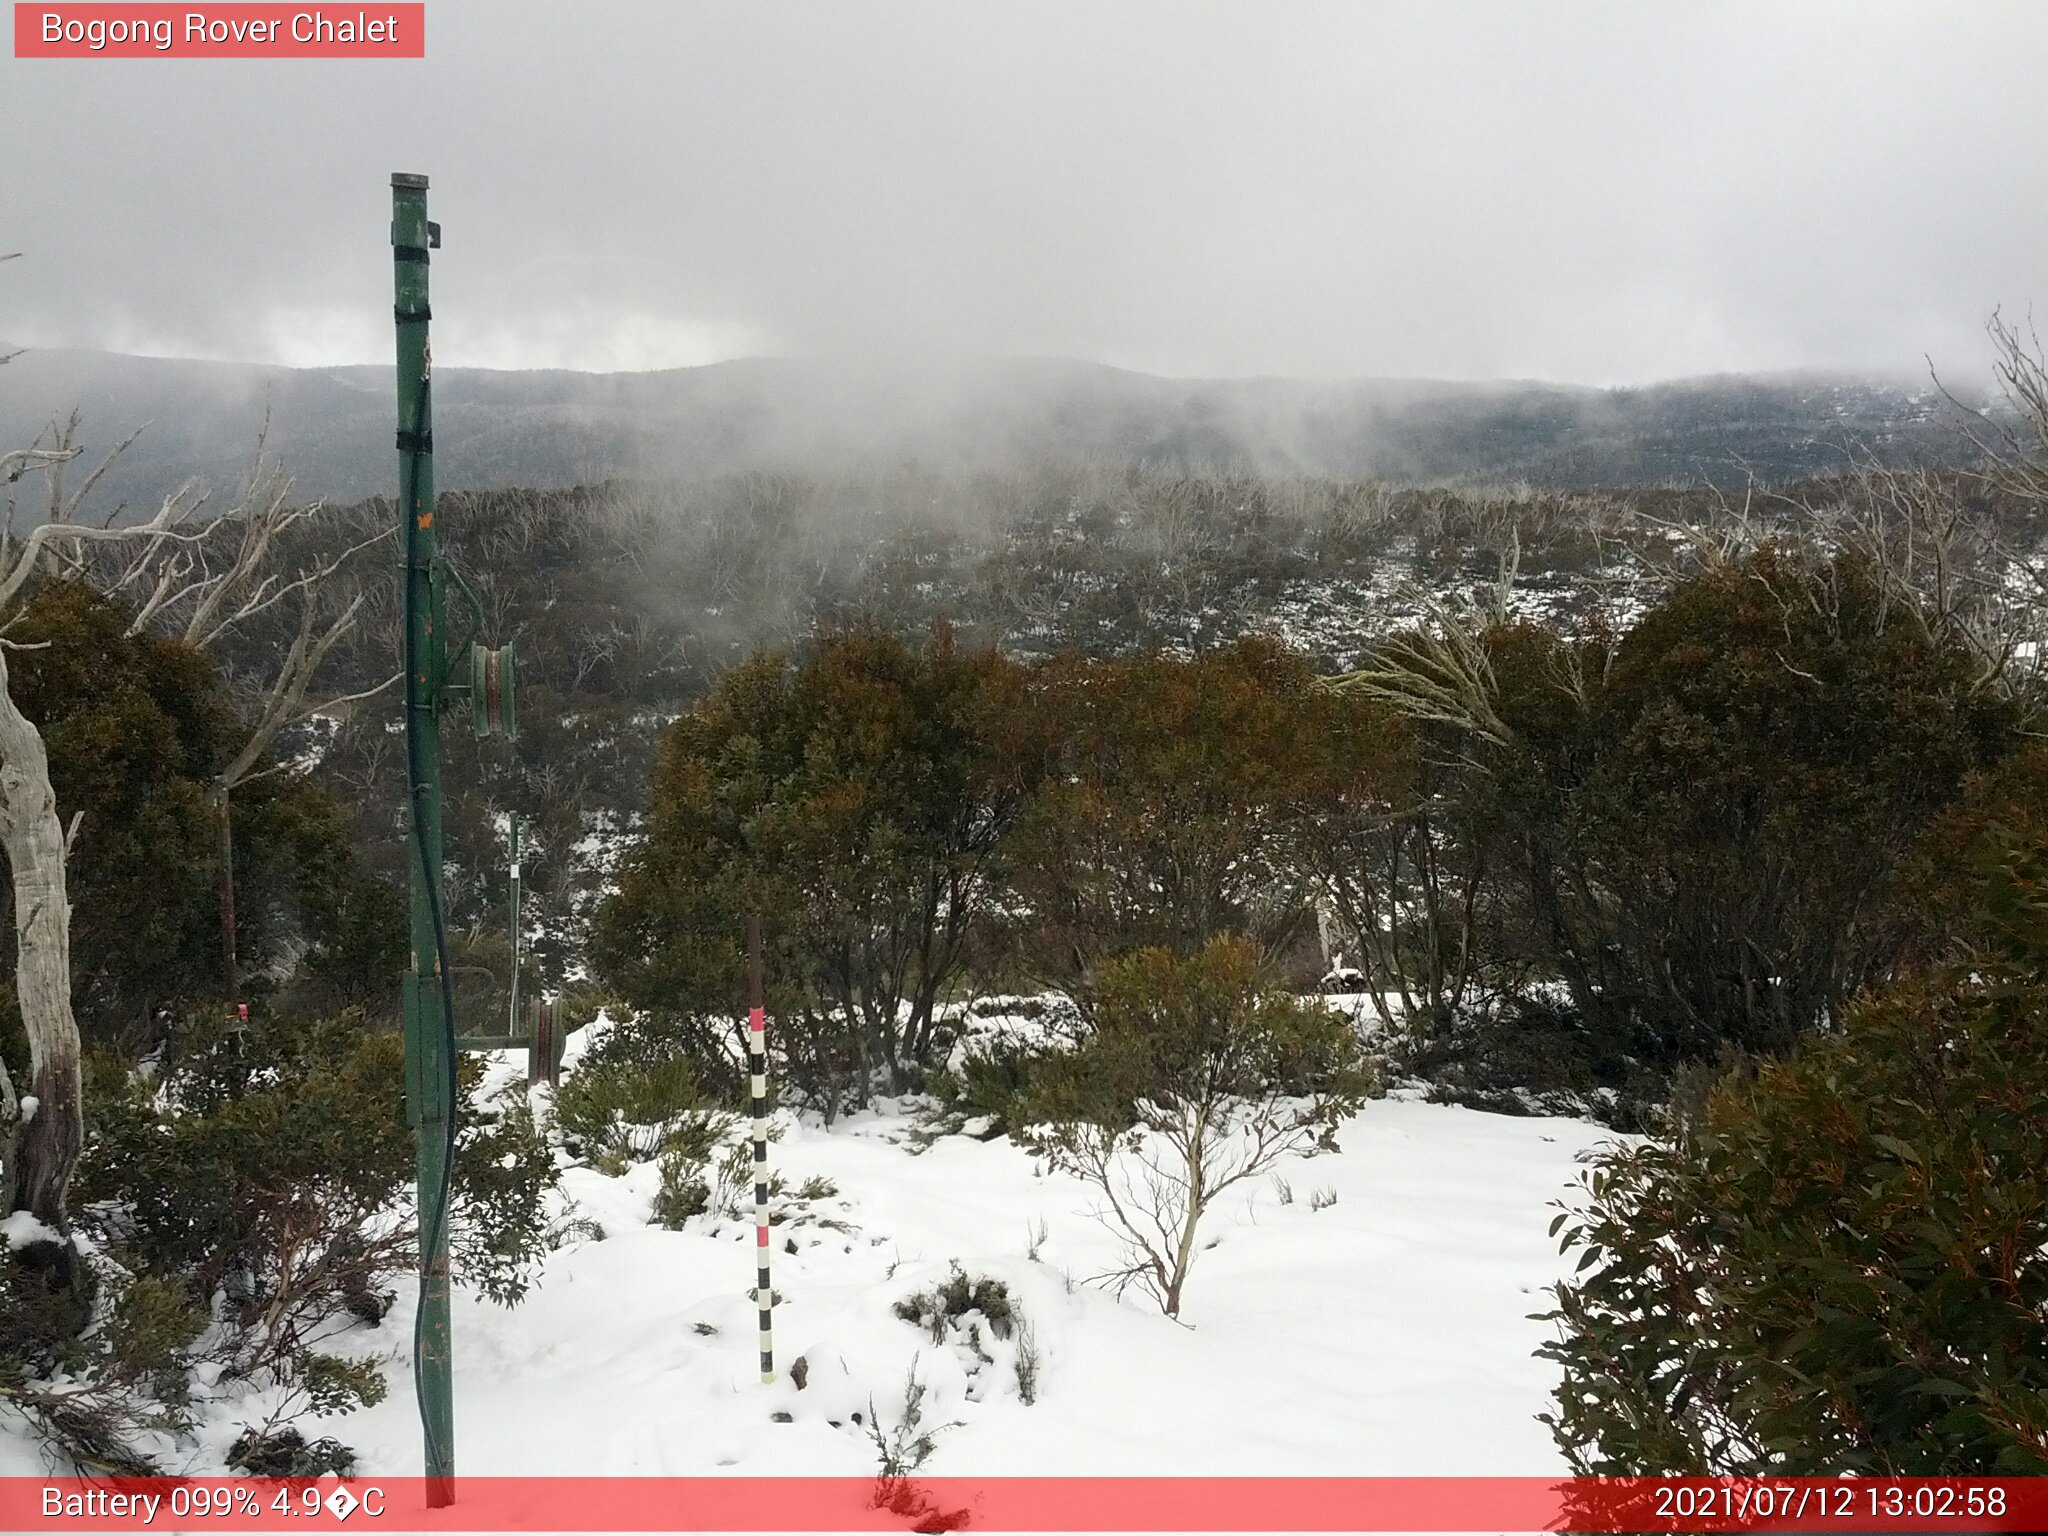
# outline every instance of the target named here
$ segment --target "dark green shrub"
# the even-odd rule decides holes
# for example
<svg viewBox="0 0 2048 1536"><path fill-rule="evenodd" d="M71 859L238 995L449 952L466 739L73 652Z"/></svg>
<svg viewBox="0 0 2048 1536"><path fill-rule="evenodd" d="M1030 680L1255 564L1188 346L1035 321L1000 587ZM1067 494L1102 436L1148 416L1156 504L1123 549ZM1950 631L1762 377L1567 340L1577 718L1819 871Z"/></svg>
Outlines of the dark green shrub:
<svg viewBox="0 0 2048 1536"><path fill-rule="evenodd" d="M932 1077L931 1086L936 1105L926 1117L925 1135L957 1133L975 1121L985 1122L977 1133L984 1141L1018 1133L1025 1124L1025 1105L1039 1082L1039 1067L1055 1053L1050 1048L1009 1037L1000 1037L965 1048L955 1066Z"/></svg>
<svg viewBox="0 0 2048 1536"><path fill-rule="evenodd" d="M547 1212L559 1184L553 1148L521 1084L513 1083L489 1099L479 1093L480 1063L469 1057L465 1063L465 1112L455 1158L454 1216L450 1241L456 1276L498 1304L510 1305L524 1297L539 1261L558 1244L559 1234ZM365 1321L377 1320L364 1309L375 1300L360 1289L343 1297L351 1312Z"/></svg>
<svg viewBox="0 0 2048 1536"><path fill-rule="evenodd" d="M53 1298L33 1268L0 1265L0 1406L21 1417L38 1438L85 1474L154 1476L161 1470L134 1445L149 1433L178 1434L189 1429L189 1351L205 1329L206 1316L176 1279L133 1274L101 1262L92 1287L66 1289ZM69 1312L81 1295L93 1298L92 1316L83 1323Z"/></svg>
<svg viewBox="0 0 2048 1536"><path fill-rule="evenodd" d="M201 1305L219 1303L240 1327L263 1319L270 1344L316 1329L353 1292L378 1289L380 1278L410 1265L414 1236L407 1225L379 1222L405 1190L413 1174L413 1142L402 1109L403 1045L396 1034L369 1030L357 1015L305 1025L281 1021L255 1025L240 1039L209 1017L181 1027L178 1050L158 1080L146 1081L105 1062L95 1071L88 1106L88 1140L77 1183L86 1222L103 1239L128 1251L152 1274L180 1276Z"/></svg>
<svg viewBox="0 0 2048 1536"><path fill-rule="evenodd" d="M1894 985L1852 1008L1839 1032L1814 1038L1788 1059L1731 1074L1664 1139L1612 1151L1588 1177L1586 1210L1558 1218L1583 1277L1557 1288L1559 1338L1542 1352L1565 1372L1549 1424L1573 1467L1585 1474L1721 1473L1938 1475L2048 1472L2048 1099L2048 851L2038 842L2007 853L1981 885L1975 952L1947 970Z"/></svg>
<svg viewBox="0 0 2048 1536"><path fill-rule="evenodd" d="M1884 914L1894 877L1928 821L1956 798L1966 777L2019 744L2014 709L1977 685L1974 658L1900 619L1882 582L1853 560L1822 561L1806 550L1773 548L1679 584L1612 647L1579 648L1530 632L1494 638L1501 713L1516 738L1488 784L1503 856L1516 870L1529 957L1569 988L1574 1006L1599 1039L1662 1069L1715 1055L1724 1042L1753 1051L1781 1051L1841 1012L1858 990L1891 974L1900 946Z"/></svg>
<svg viewBox="0 0 2048 1536"><path fill-rule="evenodd" d="M628 1035L629 1044L589 1052L567 1073L555 1095L553 1115L567 1150L604 1172L617 1174L633 1163L652 1161L674 1153L702 1165L736 1120L700 1087L698 1073L690 1058L673 1049L665 1055L644 1051L635 1036Z"/></svg>
<svg viewBox="0 0 2048 1536"><path fill-rule="evenodd" d="M399 1037L348 1014L317 1022L261 1020L239 1037L209 1018L182 1027L177 1052L150 1081L105 1057L95 1062L88 1097L88 1139L77 1182L81 1222L110 1254L181 1296L199 1319L215 1325L209 1352L237 1378L281 1386L296 1407L334 1413L381 1397L384 1383L373 1365L320 1354L312 1346L341 1327L381 1321L393 1297L389 1282L415 1265L417 1232L410 1210L415 1145L403 1111L403 1049ZM521 1093L482 1102L477 1062L462 1071L450 1238L458 1277L500 1304L518 1300L550 1238L545 1205L555 1183L554 1157Z"/></svg>
<svg viewBox="0 0 2048 1536"><path fill-rule="evenodd" d="M1101 966L1092 1010L1096 1023L1077 1050L1047 1062L1043 1081L1025 1109L1052 1164L1094 1186L1103 1197L1102 1221L1124 1243L1124 1261L1104 1278L1119 1290L1136 1284L1177 1317L1202 1217L1221 1193L1288 1156L1334 1147L1335 1127L1379 1084L1348 1020L1321 1002L1269 989L1251 942L1220 936L1185 956L1152 947Z"/></svg>
<svg viewBox="0 0 2048 1536"><path fill-rule="evenodd" d="M159 1015L211 1008L227 994L217 864L219 827L213 780L247 738L208 656L176 641L130 632L131 613L79 583L51 582L25 607L8 637L21 647L9 667L12 697L43 732L58 803L79 821L67 861L74 1010L86 1041L141 1048ZM234 797L232 827L242 999L267 994L272 970L295 969L307 1001L392 1006L392 976L404 957L403 889L370 877L348 821L328 792L300 776L269 773L246 782ZM0 1013L13 1011L13 949L0 949ZM0 1020L0 1052L19 1025ZM11 890L0 883L0 912L11 908Z"/></svg>
<svg viewBox="0 0 2048 1536"><path fill-rule="evenodd" d="M670 1230L682 1230L689 1218L706 1213L711 1208L712 1192L707 1178L705 1160L680 1149L666 1152L660 1160L660 1184L652 1205L652 1220Z"/></svg>
<svg viewBox="0 0 2048 1536"><path fill-rule="evenodd" d="M1562 1047L1563 1091L1654 1099L1673 1070L1733 1049L1774 1054L1838 1019L1859 991L1895 976L1912 954L1910 853L1975 775L1991 770L2023 741L2016 705L1984 685L1976 656L1937 622L1916 622L1884 580L1864 564L1787 541L1676 582L1624 636L1594 626L1575 638L1537 624L1452 620L1392 640L1353 683L1409 715L1429 765L1418 810L1439 834L1398 850L1420 897L1432 887L1416 870L1441 863L1451 901L1380 902L1385 910L1436 912L1424 926L1450 947L1475 996L1558 988L1579 1028L1574 1035L1527 1016ZM1474 1051L1506 1057L1522 1053L1481 1014ZM1526 1086L1477 1062L1484 1092ZM1555 1082L1552 1062L1528 1063Z"/></svg>
<svg viewBox="0 0 2048 1536"><path fill-rule="evenodd" d="M346 1478L353 1473L357 1459L351 1449L329 1436L309 1443L297 1429L288 1427L272 1431L245 1430L231 1446L226 1460L229 1466L258 1478L319 1478L330 1474Z"/></svg>
<svg viewBox="0 0 2048 1536"><path fill-rule="evenodd" d="M1392 1076L1426 1082L1430 1100L1511 1115L1575 1115L1596 1119L1622 1130L1637 1131L1647 1125L1665 1091L1662 1079L1632 1064L1617 1042L1602 1040L1564 999L1540 995L1498 997L1447 1018L1418 1013L1387 1034L1387 1069Z"/></svg>
<svg viewBox="0 0 2048 1536"><path fill-rule="evenodd" d="M188 1374L198 1339L229 1380L278 1389L269 1431L301 1411L336 1413L380 1399L385 1385L375 1364L321 1353L319 1341L344 1327L381 1322L393 1297L391 1282L414 1265L416 1234L408 1209L415 1158L402 1104L402 1046L397 1036L349 1015L315 1023L263 1018L239 1037L210 1015L185 1023L155 1077L146 1079L112 1054L93 1058L88 1083L89 1136L74 1186L79 1223L96 1242L99 1297L91 1319L53 1318L31 1293L36 1271L10 1266L11 1306L0 1308L0 1376L11 1383L5 1395L53 1445L92 1468L148 1469L131 1448L140 1433L182 1424ZM497 1301L516 1300L548 1236L544 1205L554 1182L553 1156L521 1099L479 1103L476 1065L466 1067L456 1162L454 1249L458 1275Z"/></svg>
<svg viewBox="0 0 2048 1536"><path fill-rule="evenodd" d="M342 1413L386 1395L378 1364L318 1352L318 1340L355 1323L378 1326L392 1302L391 1280L414 1266L418 1236L410 1208L415 1148L403 1105L403 1048L398 1036L348 1013L314 1023L267 1019L236 1035L210 1015L182 1026L156 1077L143 1077L113 1054L95 1057L88 1073L88 1139L74 1188L81 1222L101 1251L98 1305L88 1328L37 1303L30 1268L7 1266L13 1306L0 1309L0 1400L27 1414L43 1438L90 1471L144 1475L153 1467L132 1448L138 1435L186 1424L186 1385L197 1338L228 1379L276 1390L269 1419L238 1443L232 1464L294 1477L347 1468L348 1451L329 1439L306 1445L286 1422L300 1413ZM461 1078L451 1244L458 1276L500 1304L517 1300L550 1239L546 1200L555 1187L555 1157L520 1092L482 1102L479 1063L466 1061Z"/></svg>

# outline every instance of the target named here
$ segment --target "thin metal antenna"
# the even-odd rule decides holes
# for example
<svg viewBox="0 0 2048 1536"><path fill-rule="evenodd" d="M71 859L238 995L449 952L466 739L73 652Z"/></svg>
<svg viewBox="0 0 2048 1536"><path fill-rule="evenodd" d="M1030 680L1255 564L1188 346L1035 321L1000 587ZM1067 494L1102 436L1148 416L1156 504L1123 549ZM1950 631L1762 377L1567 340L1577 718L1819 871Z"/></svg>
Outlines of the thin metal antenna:
<svg viewBox="0 0 2048 1536"><path fill-rule="evenodd" d="M522 1034L519 991L522 936L520 840L520 824L516 810L509 813L510 990L510 998L507 1034L515 1037ZM529 1081L535 1076L529 1063Z"/></svg>

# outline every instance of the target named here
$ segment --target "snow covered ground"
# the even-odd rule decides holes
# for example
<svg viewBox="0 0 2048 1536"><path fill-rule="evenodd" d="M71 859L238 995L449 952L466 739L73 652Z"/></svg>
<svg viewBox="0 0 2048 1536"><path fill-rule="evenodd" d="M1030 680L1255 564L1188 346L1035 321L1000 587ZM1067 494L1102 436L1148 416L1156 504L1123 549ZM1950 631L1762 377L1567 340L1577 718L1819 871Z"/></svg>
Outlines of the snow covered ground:
<svg viewBox="0 0 2048 1536"><path fill-rule="evenodd" d="M878 1461L864 1421L896 1425L912 1367L927 1386L925 1424L947 1425L925 1470L934 1474L1541 1474L1563 1469L1535 1415L1546 1406L1552 1372L1530 1353L1542 1339L1543 1287L1561 1274L1548 1203L1569 1192L1577 1154L1607 1134L1585 1122L1499 1117L1447 1106L1389 1100L1370 1103L1339 1136L1343 1151L1282 1166L1292 1203L1271 1178L1234 1189L1209 1218L1178 1324L1134 1291L1120 1300L1085 1281L1116 1258L1117 1243L1090 1215L1091 1192L1010 1143L950 1136L915 1154L904 1113L879 1111L825 1129L788 1123L774 1157L790 1186L825 1178L840 1192L810 1208L853 1231L807 1222L776 1233L776 1384L757 1380L750 1225L709 1214L678 1233L646 1225L658 1169L641 1165L619 1179L572 1168L565 1188L608 1236L554 1253L528 1300L511 1312L459 1295L454 1314L459 1465L476 1474L872 1474ZM944 1279L952 1264L1006 1281L1042 1356L1035 1404L1020 1401L1012 1339L983 1338L988 1364L957 1337L942 1345L892 1312L896 1301ZM394 1391L383 1404L324 1427L357 1448L366 1472L414 1472L420 1448L407 1363L410 1294L380 1327L353 1335L351 1349L385 1357ZM801 1355L809 1368L800 1392L786 1370ZM1317 1190L1335 1190L1336 1204L1312 1210Z"/></svg>
<svg viewBox="0 0 2048 1536"><path fill-rule="evenodd" d="M1532 1355L1545 1327L1529 1319L1563 1270L1546 1225L1573 1183L1576 1156L1608 1134L1582 1121L1498 1116L1394 1098L1370 1103L1340 1133L1342 1152L1289 1162L1272 1177L1233 1189L1207 1220L1179 1323L1134 1290L1121 1299L1085 1281L1116 1258L1117 1244L1090 1216L1091 1192L1008 1142L948 1136L918 1153L900 1106L843 1120L830 1131L785 1119L775 1161L792 1189L815 1177L838 1188L775 1236L777 1382L757 1380L751 1226L712 1213L675 1232L647 1225L659 1170L645 1164L616 1179L574 1167L564 1182L579 1211L607 1233L553 1253L525 1303L509 1311L458 1291L454 1309L457 1463L466 1474L873 1474L878 1460L865 1421L896 1427L910 1370L926 1384L925 1427L942 1426L927 1474L1546 1474L1563 1469L1541 1424L1553 1373ZM323 1347L383 1360L392 1392L379 1406L305 1429L343 1438L369 1475L417 1473L420 1447L408 1358L413 1297L408 1285L382 1326L356 1329ZM951 1265L1007 1282L1041 1357L1034 1404L1019 1399L1017 1337L943 1342L893 1314L896 1301L946 1278ZM218 1403L185 1467L211 1473L255 1402ZM36 1472L42 1463L25 1440L0 1435L0 1472ZM808 1385L796 1389L787 1366L804 1356Z"/></svg>

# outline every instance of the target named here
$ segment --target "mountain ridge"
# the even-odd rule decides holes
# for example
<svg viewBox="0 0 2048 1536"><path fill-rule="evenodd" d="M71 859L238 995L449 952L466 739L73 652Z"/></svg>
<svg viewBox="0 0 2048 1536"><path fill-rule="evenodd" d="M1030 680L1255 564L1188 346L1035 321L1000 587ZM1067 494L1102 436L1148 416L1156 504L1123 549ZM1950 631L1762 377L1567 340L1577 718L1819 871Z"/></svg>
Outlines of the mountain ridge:
<svg viewBox="0 0 2048 1536"><path fill-rule="evenodd" d="M1062 358L956 358L916 361L750 357L694 367L634 373L446 368L434 380L438 469L444 488L557 487L617 478L692 478L762 470L830 475L914 465L943 472L984 473L1055 458L1417 484L1523 479L1547 487L1596 488L1687 480L1784 479L1837 467L1854 453L1931 457L1955 444L1934 386L1837 371L1713 376L1611 388L1530 380L1304 379L1273 375L1181 378ZM303 368L65 349L25 349L0 371L0 441L26 441L78 408L92 450L149 424L104 484L109 497L143 503L189 480L224 486L244 470L261 432L303 495L349 500L387 493L392 476L390 368L376 363Z"/></svg>

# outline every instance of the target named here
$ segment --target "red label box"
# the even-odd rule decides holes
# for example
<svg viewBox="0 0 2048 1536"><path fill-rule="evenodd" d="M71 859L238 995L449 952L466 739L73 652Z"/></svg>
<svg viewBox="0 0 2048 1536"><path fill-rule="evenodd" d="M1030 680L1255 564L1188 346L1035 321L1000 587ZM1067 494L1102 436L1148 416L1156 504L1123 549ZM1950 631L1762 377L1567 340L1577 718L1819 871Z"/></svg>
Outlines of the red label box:
<svg viewBox="0 0 2048 1536"><path fill-rule="evenodd" d="M1171 1477L464 1477L438 1486L450 1506L420 1477L360 1477L350 1480L0 1478L0 1530L27 1532L402 1532L879 1532L964 1530L977 1533L1177 1532L1708 1533L2038 1532L2048 1528L2048 1477L1904 1478Z"/></svg>
<svg viewBox="0 0 2048 1536"><path fill-rule="evenodd" d="M22 3L14 4L14 51L16 58L424 58L425 49L425 5L418 0L407 3L304 4L242 3L220 4Z"/></svg>

